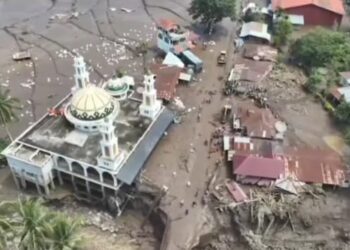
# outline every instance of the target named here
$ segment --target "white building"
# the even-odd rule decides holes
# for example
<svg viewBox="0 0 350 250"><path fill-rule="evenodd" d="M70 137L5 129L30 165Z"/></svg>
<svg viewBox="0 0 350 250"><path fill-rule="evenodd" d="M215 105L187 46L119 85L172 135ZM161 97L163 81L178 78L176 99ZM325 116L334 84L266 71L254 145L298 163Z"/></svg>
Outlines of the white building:
<svg viewBox="0 0 350 250"><path fill-rule="evenodd" d="M147 117L151 119L154 119L159 113L161 109L162 105L162 104L161 100L157 100L157 92L154 86L155 80L155 75L151 74L147 75L145 75L144 84L143 99L139 109L140 109L140 114L145 117Z"/></svg>
<svg viewBox="0 0 350 250"><path fill-rule="evenodd" d="M130 94L131 95L133 93L133 89L135 84L134 82L134 78L130 76L125 75L121 75L119 76L115 75L110 79L103 84L103 88L111 95L115 98L120 101L122 100L126 100Z"/></svg>
<svg viewBox="0 0 350 250"><path fill-rule="evenodd" d="M154 98L155 89L150 86L146 88L144 95L148 101L146 107L141 101L131 97L119 100L103 89L89 83L89 76L84 63L80 57L74 60L74 65L76 70L75 79L76 84L71 93L58 104L55 109L64 111L62 116L54 116L46 114L11 143L2 153L7 159L16 184L18 188L27 188L29 183L34 183L39 193L48 195L51 189L55 188L55 183L71 185L76 193L82 197L91 200L106 201L112 199L119 206L125 196L125 187L137 182L139 174L147 159L174 118L173 114L161 105L159 101ZM149 110L149 115L140 114L140 110ZM150 76L145 76L147 83Z"/></svg>

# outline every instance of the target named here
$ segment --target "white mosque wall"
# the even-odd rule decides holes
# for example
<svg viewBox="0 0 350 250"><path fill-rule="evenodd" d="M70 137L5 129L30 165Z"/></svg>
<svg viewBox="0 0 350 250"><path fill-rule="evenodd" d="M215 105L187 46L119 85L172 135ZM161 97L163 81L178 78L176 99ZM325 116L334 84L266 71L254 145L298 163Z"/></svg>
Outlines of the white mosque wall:
<svg viewBox="0 0 350 250"><path fill-rule="evenodd" d="M22 177L27 181L34 183L38 182L38 184L45 186L49 184L51 180L50 175L51 177L53 166L54 164L52 159L46 162L43 166L39 166L35 164L35 162L30 163L10 156L7 156L7 160L10 168L13 173L17 176L21 176Z"/></svg>

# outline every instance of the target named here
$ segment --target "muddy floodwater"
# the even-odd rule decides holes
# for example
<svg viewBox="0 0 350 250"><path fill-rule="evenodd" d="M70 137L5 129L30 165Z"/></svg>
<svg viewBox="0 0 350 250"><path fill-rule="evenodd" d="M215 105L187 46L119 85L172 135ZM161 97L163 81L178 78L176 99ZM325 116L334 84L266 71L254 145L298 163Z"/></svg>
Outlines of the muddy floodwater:
<svg viewBox="0 0 350 250"><path fill-rule="evenodd" d="M78 54L83 55L89 65L91 83L99 83L103 80L113 75L116 69L121 70L141 79L143 68L143 60L135 55L135 49L140 42L154 44L155 30L154 19L170 14L160 9L155 9L155 18L145 11L145 7L142 1L85 0L81 1L74 0L70 1L44 1L40 0L28 1L14 0L12 1L0 1L0 67L0 83L2 88L9 88L12 95L20 99L23 108L19 114L20 122L11 124L10 129L13 134L17 135L42 116L47 110L68 94L74 83L73 77L72 56ZM12 56L16 51L29 50L32 59L16 62L12 60ZM123 7L134 11L130 13L120 11ZM184 8L176 4L168 3L173 5L171 9Z"/></svg>

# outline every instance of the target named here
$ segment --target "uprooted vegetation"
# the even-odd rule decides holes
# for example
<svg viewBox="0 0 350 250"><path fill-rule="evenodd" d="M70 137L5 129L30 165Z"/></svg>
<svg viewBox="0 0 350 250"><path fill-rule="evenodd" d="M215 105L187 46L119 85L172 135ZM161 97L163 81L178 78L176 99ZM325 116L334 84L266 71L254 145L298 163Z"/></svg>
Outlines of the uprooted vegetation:
<svg viewBox="0 0 350 250"><path fill-rule="evenodd" d="M350 229L347 223L348 215L347 208L350 202L346 199L342 199L346 194L346 190L330 191L325 191L319 186L304 186L304 192L297 195L290 195L285 193L281 193L270 189L257 189L251 192L249 201L237 204L223 194L223 199L218 199L217 194L213 195L210 203L214 210L215 216L219 224L216 234L203 236L200 243L195 249L207 249L214 250L233 249L251 249L255 250L268 249L301 249L305 250L324 249L349 249ZM223 193L216 190L215 192Z"/></svg>

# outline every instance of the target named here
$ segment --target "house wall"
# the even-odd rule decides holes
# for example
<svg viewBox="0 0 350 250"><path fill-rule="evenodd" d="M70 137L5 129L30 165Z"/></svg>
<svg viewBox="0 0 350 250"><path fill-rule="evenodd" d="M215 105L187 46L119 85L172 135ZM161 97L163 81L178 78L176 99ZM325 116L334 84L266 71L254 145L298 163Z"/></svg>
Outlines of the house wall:
<svg viewBox="0 0 350 250"><path fill-rule="evenodd" d="M30 163L14 158L7 156L7 161L12 172L19 176L21 176L26 180L33 183L36 183L38 178L38 180L39 184L45 186L49 184L51 180L50 177L53 166L53 161L52 159L45 164L45 166L38 166L34 164L36 163Z"/></svg>
<svg viewBox="0 0 350 250"><path fill-rule="evenodd" d="M303 6L294 8L286 9L285 12L289 13L287 14L303 15L304 19L305 25L316 25L328 27L332 27L336 24L340 25L340 24L342 20L342 15L321 8L313 5L306 5L308 6Z"/></svg>

